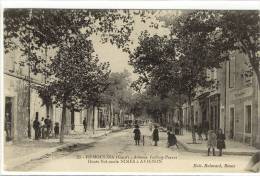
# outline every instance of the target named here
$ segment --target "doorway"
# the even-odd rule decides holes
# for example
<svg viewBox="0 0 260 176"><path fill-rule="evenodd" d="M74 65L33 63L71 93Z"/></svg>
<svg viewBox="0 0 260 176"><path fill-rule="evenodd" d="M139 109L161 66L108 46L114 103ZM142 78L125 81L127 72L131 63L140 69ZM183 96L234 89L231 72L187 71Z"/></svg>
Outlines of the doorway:
<svg viewBox="0 0 260 176"><path fill-rule="evenodd" d="M7 141L11 141L13 138L13 98L9 97L6 97L5 100L5 128L6 136L5 134L6 140Z"/></svg>
<svg viewBox="0 0 260 176"><path fill-rule="evenodd" d="M234 130L235 120L234 107L231 107L230 110L230 139L234 139Z"/></svg>

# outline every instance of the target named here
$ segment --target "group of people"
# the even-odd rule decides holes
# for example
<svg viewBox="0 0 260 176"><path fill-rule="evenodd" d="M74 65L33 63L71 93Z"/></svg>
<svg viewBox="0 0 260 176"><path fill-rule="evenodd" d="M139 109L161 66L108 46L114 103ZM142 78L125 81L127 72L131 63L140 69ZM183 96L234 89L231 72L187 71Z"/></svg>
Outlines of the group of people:
<svg viewBox="0 0 260 176"><path fill-rule="evenodd" d="M222 129L219 129L216 134L214 130L209 130L208 133L208 139L207 143L208 151L208 157L210 154L210 152L212 148L213 156L217 155L215 153L215 149L216 147L219 151L219 156L222 156L222 150L226 148L225 141L225 135L223 133Z"/></svg>
<svg viewBox="0 0 260 176"><path fill-rule="evenodd" d="M135 127L134 132L133 130L134 136L135 144L138 145L140 144L141 134L141 132L138 125L135 125ZM157 126L155 124L154 129L152 135L154 143L154 146L157 146L158 145L159 137L159 131Z"/></svg>
<svg viewBox="0 0 260 176"><path fill-rule="evenodd" d="M44 139L48 139L51 135L52 134L52 130L53 124L48 115L47 118L42 117L40 121L39 122L38 116L36 116L34 121L33 122L33 128L35 132L35 140L39 140L40 138ZM57 122L55 123L54 132L55 138L57 138L59 134L59 123Z"/></svg>
<svg viewBox="0 0 260 176"><path fill-rule="evenodd" d="M219 151L219 156L222 156L222 150L226 148L225 141L225 133L224 135L222 129L220 129L216 132L216 134L214 130L209 130L207 133L207 139L208 157L210 154L212 148L213 156L215 156L216 155L215 150L216 147ZM172 146L176 146L178 149L177 139L175 134L174 132L176 131L168 131L167 133L168 137L167 140L168 138L167 144L168 142L168 147ZM138 125L136 125L134 131L133 130L134 135L135 145L139 145L140 144L141 132ZM154 129L152 133L152 138L154 142L154 146L156 146L158 145L159 137L159 131L157 126L154 126Z"/></svg>
<svg viewBox="0 0 260 176"><path fill-rule="evenodd" d="M178 122L174 123L173 124L174 133L177 135L183 135L183 122L181 121L176 121Z"/></svg>
<svg viewBox="0 0 260 176"><path fill-rule="evenodd" d="M174 133L173 133L169 131L167 132L168 138L168 147L176 145L178 147L177 143L177 139ZM135 128L133 132L134 134L135 145L140 145L141 132L138 125L135 125ZM152 138L154 142L154 146L157 146L158 145L159 137L159 132L157 124L156 126L155 124L154 129L152 133Z"/></svg>
<svg viewBox="0 0 260 176"><path fill-rule="evenodd" d="M205 140L208 140L208 136L209 124L208 121L204 122L203 124L194 125L195 134L196 132L198 136L198 140L203 140L202 134L204 134L205 138Z"/></svg>

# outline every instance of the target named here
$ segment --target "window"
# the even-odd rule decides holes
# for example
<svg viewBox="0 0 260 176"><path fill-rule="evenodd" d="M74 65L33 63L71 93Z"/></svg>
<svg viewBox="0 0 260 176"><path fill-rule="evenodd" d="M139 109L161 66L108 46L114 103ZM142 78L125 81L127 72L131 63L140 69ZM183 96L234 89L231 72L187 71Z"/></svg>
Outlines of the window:
<svg viewBox="0 0 260 176"><path fill-rule="evenodd" d="M229 78L229 88L234 88L235 86L235 57L231 57L229 63L229 76L228 74Z"/></svg>
<svg viewBox="0 0 260 176"><path fill-rule="evenodd" d="M251 124L251 119L252 121L251 112L251 105L246 105L245 108L245 132L247 133L251 133L251 127L252 129Z"/></svg>

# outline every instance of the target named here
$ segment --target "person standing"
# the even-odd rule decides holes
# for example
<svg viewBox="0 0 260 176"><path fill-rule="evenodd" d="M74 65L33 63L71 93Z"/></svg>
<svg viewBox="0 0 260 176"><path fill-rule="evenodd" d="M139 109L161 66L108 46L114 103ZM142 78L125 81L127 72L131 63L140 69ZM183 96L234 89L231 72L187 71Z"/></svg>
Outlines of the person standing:
<svg viewBox="0 0 260 176"><path fill-rule="evenodd" d="M219 129L217 135L217 149L219 149L219 156L222 156L222 149L225 149L225 133L224 135L222 129Z"/></svg>
<svg viewBox="0 0 260 176"><path fill-rule="evenodd" d="M38 117L36 116L34 121L33 122L33 128L35 132L35 140L38 140L39 139L40 131L40 122L38 121Z"/></svg>
<svg viewBox="0 0 260 176"><path fill-rule="evenodd" d="M5 123L4 127L6 132L6 141L12 140L11 139L11 127L10 118L10 114L9 113L5 113Z"/></svg>
<svg viewBox="0 0 260 176"><path fill-rule="evenodd" d="M40 135L43 140L45 137L44 129L45 127L44 118L43 116L40 122Z"/></svg>
<svg viewBox="0 0 260 176"><path fill-rule="evenodd" d="M215 148L217 144L217 137L214 131L213 130L209 130L208 135L207 148L208 146L208 156L210 155L210 151L211 147L213 151L213 156L215 156Z"/></svg>
<svg viewBox="0 0 260 176"><path fill-rule="evenodd" d="M50 121L49 116L47 116L47 117L44 121L45 125L47 129L46 135L47 139L48 139L51 132L51 119Z"/></svg>
<svg viewBox="0 0 260 176"><path fill-rule="evenodd" d="M134 131L133 130L134 135L135 145L139 145L140 141L141 132L138 125L136 125Z"/></svg>
<svg viewBox="0 0 260 176"><path fill-rule="evenodd" d="M83 126L85 134L86 133L87 127L87 121L86 116L83 121Z"/></svg>
<svg viewBox="0 0 260 176"><path fill-rule="evenodd" d="M157 126L155 124L155 129L154 129L152 134L154 143L154 147L155 145L156 147L159 140L159 131Z"/></svg>
<svg viewBox="0 0 260 176"><path fill-rule="evenodd" d="M57 122L56 121L54 129L55 137L56 138L58 138L59 132L59 123Z"/></svg>

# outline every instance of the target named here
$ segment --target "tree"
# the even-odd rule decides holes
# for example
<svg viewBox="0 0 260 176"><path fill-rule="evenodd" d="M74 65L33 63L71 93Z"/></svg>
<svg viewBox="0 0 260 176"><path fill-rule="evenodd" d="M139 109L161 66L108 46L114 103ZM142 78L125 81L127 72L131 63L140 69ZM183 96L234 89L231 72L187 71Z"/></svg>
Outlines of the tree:
<svg viewBox="0 0 260 176"><path fill-rule="evenodd" d="M214 44L218 42L218 40L214 40L215 37L213 32L215 29L215 24L210 20L202 20L195 15L204 15L196 12L183 15L177 18L173 26L171 26L171 36L167 37L163 37L144 35L140 37L140 45L135 50L130 59L130 64L134 66L135 71L141 75L141 76L136 84L147 83L160 94L167 94L170 92L176 95L184 95L187 99L190 108L191 107L191 103L199 87L208 87L212 85L213 81L207 79L207 75L205 74L205 70L220 67L220 63L225 59L219 49ZM193 131L192 136L194 144L196 141L194 127L194 120L190 109L190 114L191 124Z"/></svg>
<svg viewBox="0 0 260 176"><path fill-rule="evenodd" d="M109 104L110 108L110 113L112 110L112 105L123 111L123 113L131 111L130 110L130 109L132 98L132 91L130 88L129 81L130 83L130 73L126 70L122 71L124 72L119 72L111 73L108 80L109 85L108 86L104 93L101 95L103 104Z"/></svg>
<svg viewBox="0 0 260 176"><path fill-rule="evenodd" d="M94 52L91 41L87 40L83 36L79 36L69 43L64 43L64 44L53 59L51 63L48 65L51 77L47 81L46 85L39 87L40 92L44 92L52 97L52 101L58 106L62 106L62 114L61 125L60 142L63 143L64 139L64 130L66 119L66 109L78 109L90 106L97 99L94 99L95 95L102 93L105 89L107 85L107 80L109 75L108 64L106 63L100 63L97 57L93 56L93 52Z"/></svg>
<svg viewBox="0 0 260 176"><path fill-rule="evenodd" d="M92 85L86 85L92 88L92 91L85 94L82 99L78 99L78 89L84 87L70 87L63 84L69 81L73 81L78 75L71 75L69 70L63 70L60 65L70 68L70 65L67 65L61 60L70 56L69 51L76 54L70 58L72 59L79 57L77 52L72 52L78 50L88 59L93 52L93 47L91 50L90 39L92 35L101 35L101 42L110 42L127 52L130 34L133 28L132 25L134 21L132 13L127 10L99 10L65 9L5 9L4 14L4 42L5 52L7 53L17 49L21 50L23 54L26 58L21 65L25 64L29 66L29 70L36 74L40 73L46 75L47 79L51 79L51 85L49 82L38 91L45 102L49 102L50 95L54 95L54 102L60 104L65 108L67 106L71 107L78 105L78 100L82 104L89 105L90 101L94 105L99 103L101 89L99 86L106 82L103 78L102 70L106 70L106 65L102 65L93 67L93 80L89 80ZM72 69L82 68L89 71L87 64L76 61L70 61ZM78 49L73 46L77 40L88 47L88 52L83 51L80 44ZM39 53L43 52L44 49L46 54L48 49L53 53L52 58L41 57ZM91 66L97 65L98 59L94 62L89 61ZM136 14L144 17L143 13ZM89 42L84 44L83 39ZM69 92L63 92L68 88ZM64 110L63 117L66 115ZM101 71L95 71L96 68ZM87 79L83 81L89 81ZM87 97L89 99L83 99ZM99 72L101 73L99 77Z"/></svg>
<svg viewBox="0 0 260 176"><path fill-rule="evenodd" d="M133 16L131 12L127 10L99 10L77 9L5 9L4 14L4 45L7 53L11 49L17 46L17 39L20 43L19 47L23 47L31 41L32 47L31 49L39 49L39 47L46 45L48 46L57 47L65 40L69 40L69 38L72 34L76 35L82 33L86 34L86 38L93 34L101 33L102 41L108 41L115 44L119 47L123 47L130 41L129 37L132 30Z"/></svg>
<svg viewBox="0 0 260 176"><path fill-rule="evenodd" d="M216 51L214 52L219 52L226 56L231 52L238 51L246 55L249 59L251 66L257 77L258 83L260 83L259 56L259 40L260 36L259 32L260 28L260 18L259 11L250 10L230 11L231 10L223 11L211 11L206 10L202 11L190 11L182 12L182 15L178 16L189 16L194 22L192 25L194 30L198 29L211 30L212 43L211 44L215 46ZM162 17L161 20L165 21L166 26L170 27L175 25L177 17L173 15ZM226 57L226 61L230 58ZM220 60L217 62L221 62L224 60Z"/></svg>
<svg viewBox="0 0 260 176"><path fill-rule="evenodd" d="M222 43L225 44L225 48L223 48L223 52L228 51L232 51L237 50L240 52L245 54L249 59L251 65L257 77L258 83L260 85L260 67L259 69L260 55L259 51L260 49L260 32L259 34L260 26L260 16L259 11L244 11L224 11L218 12L219 18L217 22L218 27L221 32L220 38L222 39Z"/></svg>
<svg viewBox="0 0 260 176"><path fill-rule="evenodd" d="M162 36L155 35L151 37L147 30L139 36L139 46L135 48L135 49L130 55L129 64L134 67L134 72L138 74L139 74L139 78L131 86L137 90L141 90L143 85L144 85L151 82L155 77L157 77L161 76L165 69L162 69L162 67L172 66L166 64L169 63L173 60L175 59L175 53L174 44L172 44L172 40L171 40L166 36L160 37ZM166 74L163 74L164 75L166 76Z"/></svg>

